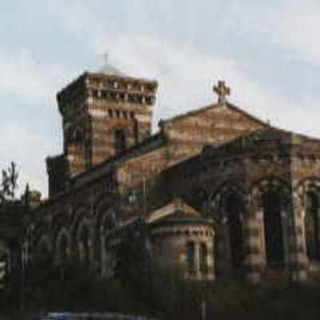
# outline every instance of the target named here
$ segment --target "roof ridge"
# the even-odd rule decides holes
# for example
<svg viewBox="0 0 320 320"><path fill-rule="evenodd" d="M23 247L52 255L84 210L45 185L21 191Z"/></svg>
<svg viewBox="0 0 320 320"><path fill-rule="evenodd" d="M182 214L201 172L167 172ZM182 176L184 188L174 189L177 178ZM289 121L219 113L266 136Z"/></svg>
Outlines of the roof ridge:
<svg viewBox="0 0 320 320"><path fill-rule="evenodd" d="M227 102L227 105L232 108L248 117L255 121L256 121L266 126L267 127L271 128L275 128L267 122L251 114L245 110L237 106L236 105L229 102Z"/></svg>

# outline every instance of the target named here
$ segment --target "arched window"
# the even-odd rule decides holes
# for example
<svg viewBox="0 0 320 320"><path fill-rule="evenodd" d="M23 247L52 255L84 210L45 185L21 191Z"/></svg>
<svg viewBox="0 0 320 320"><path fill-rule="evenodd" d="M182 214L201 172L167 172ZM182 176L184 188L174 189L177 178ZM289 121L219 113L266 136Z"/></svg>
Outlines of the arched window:
<svg viewBox="0 0 320 320"><path fill-rule="evenodd" d="M245 194L242 190L241 186L229 183L227 185L223 186L221 190L217 192L212 202L214 209L212 212L219 226L216 230L215 235L215 248L214 252L215 268L215 274L219 277L228 277L232 274L243 272L243 266L245 254L244 246L243 221L246 215Z"/></svg>
<svg viewBox="0 0 320 320"><path fill-rule="evenodd" d="M318 212L319 210L319 198L317 193L313 192L308 192L306 195L305 222L304 220L305 226L305 232L306 244L307 254L310 260L320 260L320 252L319 243L320 245L319 236L319 230L320 224Z"/></svg>
<svg viewBox="0 0 320 320"><path fill-rule="evenodd" d="M195 254L195 243L193 242L188 242L187 245L186 251L187 259L187 263L188 271L190 275L194 275L196 272Z"/></svg>
<svg viewBox="0 0 320 320"><path fill-rule="evenodd" d="M236 269L242 266L243 261L244 257L243 244L243 237L241 216L244 211L244 205L243 200L239 194L233 192L227 195L226 195L224 203L225 225L227 230L225 230L226 238L226 245L228 253L227 254L231 262L231 267Z"/></svg>
<svg viewBox="0 0 320 320"><path fill-rule="evenodd" d="M266 190L263 195L264 224L267 265L270 267L283 267L285 259L283 227L282 214L281 215L282 207L282 202L284 195L282 194L280 189L272 190Z"/></svg>
<svg viewBox="0 0 320 320"><path fill-rule="evenodd" d="M119 129L115 130L114 144L116 152L120 152L124 151L127 147L127 143L126 134L124 129Z"/></svg>

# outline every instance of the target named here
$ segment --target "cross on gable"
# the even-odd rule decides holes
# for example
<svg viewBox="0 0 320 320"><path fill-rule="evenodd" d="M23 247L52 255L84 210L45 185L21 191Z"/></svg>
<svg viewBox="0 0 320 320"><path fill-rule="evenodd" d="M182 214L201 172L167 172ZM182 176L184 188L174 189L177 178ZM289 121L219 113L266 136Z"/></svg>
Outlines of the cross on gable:
<svg viewBox="0 0 320 320"><path fill-rule="evenodd" d="M231 91L230 88L225 85L225 81L218 81L218 86L214 86L213 91L218 94L218 103L225 103L226 101L226 96L230 95Z"/></svg>

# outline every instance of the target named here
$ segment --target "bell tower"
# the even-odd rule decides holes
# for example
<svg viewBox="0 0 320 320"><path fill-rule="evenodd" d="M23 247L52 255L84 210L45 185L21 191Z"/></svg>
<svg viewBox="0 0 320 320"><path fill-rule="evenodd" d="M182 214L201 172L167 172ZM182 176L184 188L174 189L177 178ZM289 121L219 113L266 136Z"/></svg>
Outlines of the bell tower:
<svg viewBox="0 0 320 320"><path fill-rule="evenodd" d="M49 176L49 185L57 185L57 187L49 187L49 191L59 189L58 185L62 184L56 176L57 172L65 172L64 176L68 178L83 172L93 166L98 164L111 157L121 153L131 146L140 142L151 135L152 114L158 85L156 81L130 77L121 74L95 73L86 72L58 93L57 98L58 105L63 121L63 155L47 159L47 165Z"/></svg>

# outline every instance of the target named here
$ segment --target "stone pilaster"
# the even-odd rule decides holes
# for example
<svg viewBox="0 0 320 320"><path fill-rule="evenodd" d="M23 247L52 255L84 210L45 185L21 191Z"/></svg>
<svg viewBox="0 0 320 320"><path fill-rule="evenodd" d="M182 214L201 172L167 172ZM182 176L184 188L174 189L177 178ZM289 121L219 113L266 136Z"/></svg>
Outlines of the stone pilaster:
<svg viewBox="0 0 320 320"><path fill-rule="evenodd" d="M195 242L194 244L195 254L195 267L196 277L197 279L201 279L202 273L201 275L200 264L200 244L199 242Z"/></svg>
<svg viewBox="0 0 320 320"><path fill-rule="evenodd" d="M265 264L265 259L262 250L262 245L261 241L262 233L261 235L262 228L261 228L263 216L263 210L260 208L253 208L253 207L248 210L249 214L246 215L244 221L244 248L245 258L244 262L246 269L246 276L249 282L258 283L261 279L261 274Z"/></svg>
<svg viewBox="0 0 320 320"><path fill-rule="evenodd" d="M303 217L304 219L303 209L304 211L301 201L297 195L298 194L293 194L293 204L291 212L289 216L288 235L289 257L289 263L291 278L294 281L303 281L307 279L307 258L305 241L303 229L304 227Z"/></svg>
<svg viewBox="0 0 320 320"><path fill-rule="evenodd" d="M214 280L215 278L215 261L214 259L215 255L215 251L214 242L212 241L208 241L207 244L208 253L207 257L208 271L208 279L210 280Z"/></svg>

